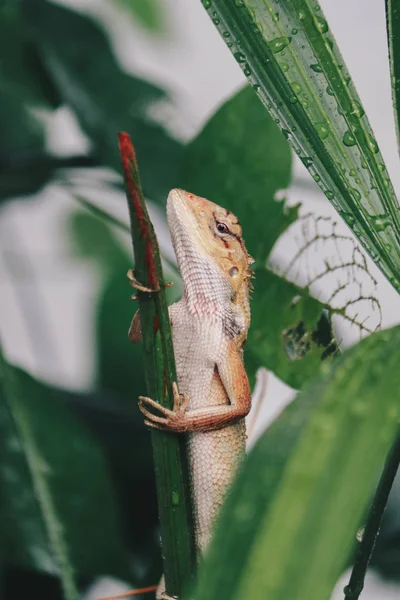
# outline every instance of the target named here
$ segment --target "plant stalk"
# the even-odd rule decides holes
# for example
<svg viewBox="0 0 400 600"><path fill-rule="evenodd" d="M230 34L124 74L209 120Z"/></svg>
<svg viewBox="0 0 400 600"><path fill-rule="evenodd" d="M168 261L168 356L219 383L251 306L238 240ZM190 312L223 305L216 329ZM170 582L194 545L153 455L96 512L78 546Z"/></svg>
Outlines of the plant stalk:
<svg viewBox="0 0 400 600"><path fill-rule="evenodd" d="M139 304L147 395L162 405L171 409L173 405L172 383L177 381L170 322L169 318L159 249L154 230L147 211L141 187L135 154L129 135L125 133L119 133L119 140L131 225L131 231L135 260L135 279L154 293L138 291ZM190 582L194 575L195 558L189 487L184 436L157 430L151 430L162 544L163 565L167 595L184 600L186 587Z"/></svg>
<svg viewBox="0 0 400 600"><path fill-rule="evenodd" d="M351 575L349 583L344 589L345 596L345 600L358 600L364 586L364 582L368 566L379 532L383 516L391 489L400 463L400 434L399 432L388 455L371 507L361 541L358 548L354 566Z"/></svg>

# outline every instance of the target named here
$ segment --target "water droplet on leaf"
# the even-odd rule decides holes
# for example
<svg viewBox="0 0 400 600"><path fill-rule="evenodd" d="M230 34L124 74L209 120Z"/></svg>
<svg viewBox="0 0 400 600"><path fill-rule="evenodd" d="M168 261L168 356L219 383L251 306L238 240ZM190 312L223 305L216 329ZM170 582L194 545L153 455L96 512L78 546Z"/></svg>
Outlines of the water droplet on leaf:
<svg viewBox="0 0 400 600"><path fill-rule="evenodd" d="M373 153L378 153L379 149L378 145L376 141L371 135L367 133L366 136L368 146Z"/></svg>
<svg viewBox="0 0 400 600"><path fill-rule="evenodd" d="M321 122L323 123L316 123L315 126L317 132L320 138L323 140L327 138L329 134L329 129L326 124L326 123Z"/></svg>
<svg viewBox="0 0 400 600"><path fill-rule="evenodd" d="M314 23L317 29L322 33L326 33L328 30L329 29L327 21L323 18L319 16L315 16L314 19Z"/></svg>
<svg viewBox="0 0 400 600"><path fill-rule="evenodd" d="M269 41L269 46L274 54L282 52L289 44L291 42L291 38L289 37L282 37L274 39L270 43Z"/></svg>
<svg viewBox="0 0 400 600"><path fill-rule="evenodd" d="M350 147L355 145L356 143L356 141L354 137L350 131L348 131L350 130L346 131L343 137L343 141L344 145Z"/></svg>

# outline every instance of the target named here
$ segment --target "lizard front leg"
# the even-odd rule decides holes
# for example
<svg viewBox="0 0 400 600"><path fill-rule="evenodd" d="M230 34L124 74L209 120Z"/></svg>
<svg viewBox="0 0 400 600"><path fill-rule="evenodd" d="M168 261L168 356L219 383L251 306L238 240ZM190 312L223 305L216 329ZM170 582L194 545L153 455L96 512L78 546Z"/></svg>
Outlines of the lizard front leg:
<svg viewBox="0 0 400 600"><path fill-rule="evenodd" d="M251 390L242 360L241 353L236 350L225 360L216 365L219 376L231 403L226 405L211 406L193 410L186 410L189 402L189 398L179 393L177 383L173 383L174 401L173 410L167 409L150 398L139 396L139 407L146 418L145 424L150 427L177 432L211 431L225 427L243 418L249 413L251 406ZM159 412L161 416L156 415L150 409L154 409Z"/></svg>

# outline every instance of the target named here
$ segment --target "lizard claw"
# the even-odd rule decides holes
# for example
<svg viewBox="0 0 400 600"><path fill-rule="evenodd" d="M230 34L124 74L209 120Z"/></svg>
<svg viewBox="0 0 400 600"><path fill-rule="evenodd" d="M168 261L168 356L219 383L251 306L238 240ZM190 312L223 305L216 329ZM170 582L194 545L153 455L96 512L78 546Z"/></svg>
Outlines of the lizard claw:
<svg viewBox="0 0 400 600"><path fill-rule="evenodd" d="M131 286L140 291L147 293L154 293L160 291L157 289L152 289L145 286L138 282L134 275L134 273L133 269L129 269L127 273L127 276L130 282ZM131 299L135 299L137 298L133 298Z"/></svg>
<svg viewBox="0 0 400 600"><path fill-rule="evenodd" d="M128 269L127 276L130 282L131 286L140 291L147 293L155 293L161 291L158 289L152 289L141 284L135 277L133 269ZM165 288L173 287L174 283L170 281L163 284ZM132 301L138 299L136 294L131 297Z"/></svg>
<svg viewBox="0 0 400 600"><path fill-rule="evenodd" d="M174 403L173 410L164 407L149 397L139 396L139 408L144 416L146 417L145 422L146 425L157 429L168 430L180 432L187 430L189 424L186 412L188 406L189 400L188 396L184 394L180 394L176 382L173 382L172 387L173 391ZM163 415L159 416L149 410L150 407Z"/></svg>

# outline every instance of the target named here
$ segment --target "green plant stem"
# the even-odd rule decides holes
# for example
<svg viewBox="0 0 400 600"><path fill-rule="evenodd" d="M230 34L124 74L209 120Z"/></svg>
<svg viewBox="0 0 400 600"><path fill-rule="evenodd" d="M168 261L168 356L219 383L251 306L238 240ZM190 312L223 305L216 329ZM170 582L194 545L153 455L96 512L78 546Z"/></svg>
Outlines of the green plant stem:
<svg viewBox="0 0 400 600"><path fill-rule="evenodd" d="M125 184L130 214L132 239L135 258L135 277L139 283L155 292L152 293L138 291L140 318L144 355L145 377L148 396L167 408L172 408L173 404L172 383L177 381L172 341L172 337L165 292L165 288L158 245L154 230L147 211L140 183L135 154L128 133L119 133L119 143L125 179ZM195 561L194 543L191 522L191 511L184 437L168 432L152 430L152 440L162 543L163 564L167 594L183 600L186 587L193 576Z"/></svg>
<svg viewBox="0 0 400 600"><path fill-rule="evenodd" d="M391 489L400 463L400 432L396 438L394 443L388 456L373 500L361 541L359 545L349 583L344 590L345 596L345 600L357 600L363 590L365 577L368 566L379 532L383 516Z"/></svg>

